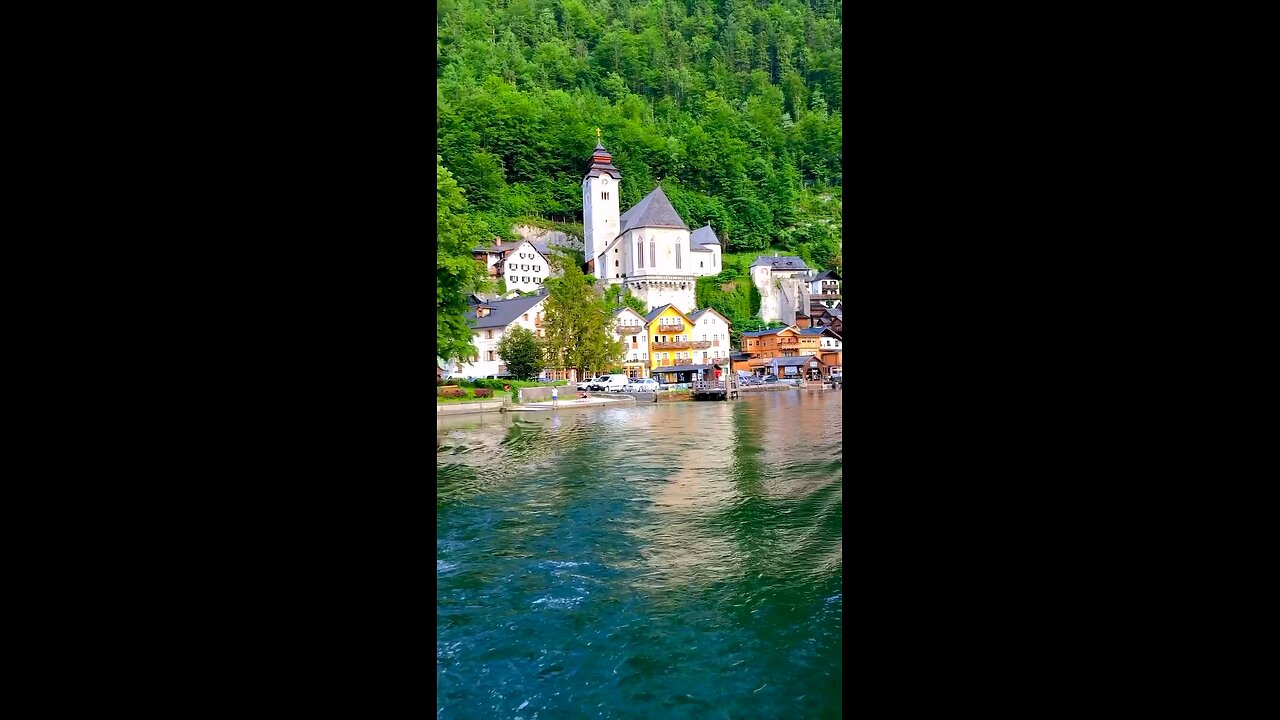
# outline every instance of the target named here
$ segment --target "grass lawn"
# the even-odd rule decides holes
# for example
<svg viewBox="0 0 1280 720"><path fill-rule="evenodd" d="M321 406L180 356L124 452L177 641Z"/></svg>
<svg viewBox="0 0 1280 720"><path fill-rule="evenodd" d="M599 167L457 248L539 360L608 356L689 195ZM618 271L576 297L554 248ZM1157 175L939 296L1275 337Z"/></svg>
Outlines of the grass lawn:
<svg viewBox="0 0 1280 720"><path fill-rule="evenodd" d="M501 391L495 391L492 397L486 398L478 398L474 397L474 388L462 388L467 391L467 398L449 398L437 396L437 404L459 404L464 403L498 401L505 400L511 397L509 393Z"/></svg>

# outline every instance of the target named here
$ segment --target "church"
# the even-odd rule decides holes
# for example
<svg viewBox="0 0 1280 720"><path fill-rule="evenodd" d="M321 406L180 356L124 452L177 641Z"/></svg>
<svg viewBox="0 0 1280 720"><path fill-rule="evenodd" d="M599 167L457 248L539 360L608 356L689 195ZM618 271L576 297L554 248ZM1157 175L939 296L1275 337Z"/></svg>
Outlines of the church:
<svg viewBox="0 0 1280 720"><path fill-rule="evenodd" d="M623 284L651 310L670 303L686 315L696 307L695 281L698 277L716 275L722 271L722 249L710 224L692 232L673 207L659 185L625 213L619 213L619 192L622 176L598 138L589 169L583 181L583 206L585 271L607 284Z"/></svg>

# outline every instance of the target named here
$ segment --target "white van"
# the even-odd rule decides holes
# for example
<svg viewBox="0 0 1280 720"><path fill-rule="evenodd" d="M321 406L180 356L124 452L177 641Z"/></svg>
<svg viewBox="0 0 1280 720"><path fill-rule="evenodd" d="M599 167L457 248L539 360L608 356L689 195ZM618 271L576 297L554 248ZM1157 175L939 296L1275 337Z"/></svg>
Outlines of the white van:
<svg viewBox="0 0 1280 720"><path fill-rule="evenodd" d="M596 391L621 392L626 390L630 378L625 374L608 374L598 378L591 384L589 389Z"/></svg>

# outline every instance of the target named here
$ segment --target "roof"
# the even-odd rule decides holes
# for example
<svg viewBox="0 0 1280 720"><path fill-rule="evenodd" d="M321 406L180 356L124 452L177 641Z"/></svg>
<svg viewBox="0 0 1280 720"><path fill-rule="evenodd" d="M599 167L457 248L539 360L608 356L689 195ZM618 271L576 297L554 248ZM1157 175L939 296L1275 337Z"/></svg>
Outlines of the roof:
<svg viewBox="0 0 1280 720"><path fill-rule="evenodd" d="M674 309L685 319L689 319L689 316L686 315L673 306L673 305L669 303L652 309L645 317L646 325L655 319L666 309L670 307Z"/></svg>
<svg viewBox="0 0 1280 720"><path fill-rule="evenodd" d="M612 157L599 141L593 151L592 162L585 177L597 177L603 174L610 175L616 179L621 179L621 172L612 164Z"/></svg>
<svg viewBox="0 0 1280 720"><path fill-rule="evenodd" d="M767 335L775 334L790 327L788 326L781 327L765 330L746 332L740 333L744 337L759 337Z"/></svg>
<svg viewBox="0 0 1280 720"><path fill-rule="evenodd" d="M731 322L724 315L712 308L702 308L704 309L697 310L687 315L689 320L695 322L703 315L708 312L713 312L727 324L731 325Z"/></svg>
<svg viewBox="0 0 1280 720"><path fill-rule="evenodd" d="M489 253L506 252L514 250L527 242L529 244L540 253L546 256L548 251L546 242L542 241L534 241L520 240L513 242L501 243L496 245L486 246L481 246L472 248L472 252L480 252Z"/></svg>
<svg viewBox="0 0 1280 720"><path fill-rule="evenodd" d="M696 246L707 245L719 245L719 242L714 231L709 224L692 232L690 239L690 247L696 249L700 249Z"/></svg>
<svg viewBox="0 0 1280 720"><path fill-rule="evenodd" d="M528 311L534 306L546 299L547 295L536 295L529 297L521 297L503 301L486 303L484 307L491 308L492 312L484 318L477 318L475 308L468 312L465 316L466 322L474 329L505 327Z"/></svg>
<svg viewBox="0 0 1280 720"><path fill-rule="evenodd" d="M711 248L704 246L691 246L691 252L696 252L711 253L715 252Z"/></svg>
<svg viewBox="0 0 1280 720"><path fill-rule="evenodd" d="M688 226L683 221L659 186L626 212L619 217L619 235L631 229L643 227L664 227L688 230Z"/></svg>
<svg viewBox="0 0 1280 720"><path fill-rule="evenodd" d="M836 317L842 318L842 314L843 312L842 307L836 306L838 307L828 308L827 312Z"/></svg>
<svg viewBox="0 0 1280 720"><path fill-rule="evenodd" d="M467 296L466 301L468 305L475 305L499 301L502 299L500 295L496 294L482 293L472 293Z"/></svg>
<svg viewBox="0 0 1280 720"><path fill-rule="evenodd" d="M822 280L833 280L840 281L841 279L840 275L835 270L829 270L821 273L812 278L810 282Z"/></svg>
<svg viewBox="0 0 1280 720"><path fill-rule="evenodd" d="M653 373L688 372L692 371L711 370L715 367L710 364L701 364L697 365L689 365L661 366L652 370Z"/></svg>
<svg viewBox="0 0 1280 720"><path fill-rule="evenodd" d="M772 366L776 363L776 367L799 367L807 365L810 361L817 361L821 364L826 365L817 355L805 355L803 356L776 358L771 358L766 360L766 364Z"/></svg>
<svg viewBox="0 0 1280 720"><path fill-rule="evenodd" d="M806 328L799 331L799 335L820 335L825 332L829 332L829 329L825 327L809 327L811 328Z"/></svg>
<svg viewBox="0 0 1280 720"><path fill-rule="evenodd" d="M802 258L795 256L758 256L756 260L750 267L770 266L774 269L783 270L805 270L809 269Z"/></svg>

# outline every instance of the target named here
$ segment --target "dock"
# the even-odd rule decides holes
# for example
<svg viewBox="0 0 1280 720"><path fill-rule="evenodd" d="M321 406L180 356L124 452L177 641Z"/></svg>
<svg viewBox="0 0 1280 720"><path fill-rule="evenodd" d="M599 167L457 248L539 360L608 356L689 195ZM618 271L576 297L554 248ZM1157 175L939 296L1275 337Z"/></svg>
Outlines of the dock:
<svg viewBox="0 0 1280 720"><path fill-rule="evenodd" d="M736 379L732 380L710 381L696 381L691 384L691 395L694 400L717 400L736 399L738 395L738 385Z"/></svg>

